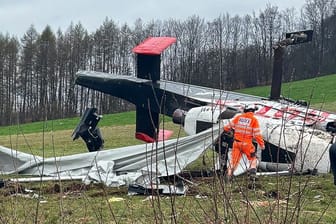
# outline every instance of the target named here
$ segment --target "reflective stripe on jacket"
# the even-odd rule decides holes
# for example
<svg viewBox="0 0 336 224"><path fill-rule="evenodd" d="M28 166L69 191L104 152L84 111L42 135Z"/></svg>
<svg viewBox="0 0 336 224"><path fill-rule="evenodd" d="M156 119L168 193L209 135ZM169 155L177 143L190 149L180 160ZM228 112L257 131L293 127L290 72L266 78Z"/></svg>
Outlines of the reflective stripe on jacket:
<svg viewBox="0 0 336 224"><path fill-rule="evenodd" d="M260 147L264 148L264 142L262 137L260 128L258 120L255 117L253 112L248 112L246 113L240 114L234 117L233 119L229 121L229 124L225 125L224 128L225 131L229 131L230 129L234 129L234 139L238 141L249 143L253 143L252 142L253 137L256 140Z"/></svg>

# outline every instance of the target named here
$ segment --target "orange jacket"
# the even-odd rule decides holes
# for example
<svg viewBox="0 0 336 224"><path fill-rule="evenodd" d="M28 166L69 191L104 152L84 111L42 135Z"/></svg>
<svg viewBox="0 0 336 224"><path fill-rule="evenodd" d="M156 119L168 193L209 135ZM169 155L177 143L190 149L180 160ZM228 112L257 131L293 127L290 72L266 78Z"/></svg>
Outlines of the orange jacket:
<svg viewBox="0 0 336 224"><path fill-rule="evenodd" d="M263 138L261 134L260 129L259 123L253 112L248 112L246 113L240 114L236 116L229 121L229 124L225 125L224 128L225 131L230 131L230 129L234 129L234 140L244 142L248 143L252 143L252 139L254 138L262 149L263 148L265 147Z"/></svg>

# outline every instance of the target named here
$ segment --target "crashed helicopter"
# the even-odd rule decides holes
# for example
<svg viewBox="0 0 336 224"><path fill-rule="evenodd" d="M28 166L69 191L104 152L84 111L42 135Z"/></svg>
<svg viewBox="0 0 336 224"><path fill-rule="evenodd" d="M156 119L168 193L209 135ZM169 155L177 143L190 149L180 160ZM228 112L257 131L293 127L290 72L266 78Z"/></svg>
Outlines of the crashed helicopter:
<svg viewBox="0 0 336 224"><path fill-rule="evenodd" d="M297 172L316 171L322 173L329 172L329 159L327 151L333 142L329 131L334 128L335 114L310 108L301 102L296 102L286 99L266 99L261 97L164 80L160 80L160 69L161 53L168 47L176 42L176 37L150 37L134 48L133 52L137 55L137 76L130 76L90 71L79 71L76 75L76 84L85 87L118 97L133 103L136 107L136 130L135 137L146 142L145 144L108 150L101 150L104 142L97 125L101 117L95 108L87 109L73 134L74 140L80 137L84 140L90 152L75 155L52 158L44 158L24 153L11 149L0 147L0 171L5 174L14 173L43 176L78 178L86 182L95 181L102 182L109 186L117 186L129 183L140 183L144 185L153 183L153 179L164 176L177 175L190 163L195 160L208 148L218 142L217 152L222 155L230 144L230 137L222 133L222 128L228 120L236 114L241 112L247 104L255 104L259 109L254 113L259 119L262 132L266 145L265 150L259 153L260 162L259 168L266 171L284 171ZM165 130L160 130L159 123L160 113L172 117L174 123L182 125L188 136L178 139L167 140L169 133ZM249 165L247 160L243 158L239 169L235 171L234 176L245 172ZM294 36L300 43L302 32L290 35L286 39L286 45L290 40L295 41ZM183 191L176 186L162 191L171 192Z"/></svg>
<svg viewBox="0 0 336 224"><path fill-rule="evenodd" d="M242 112L246 104L255 104L259 109L254 113L259 119L264 139L266 143L266 149L260 155L261 161L260 166L268 170L290 169L295 172L304 172L310 170L324 173L329 172L329 160L327 151L330 146L332 137L328 131L336 119L336 115L328 112L310 108L303 102L286 99L267 99L260 97L181 83L164 80L160 80L160 58L162 51L175 42L176 38L166 37L159 37L155 38L149 38L132 50L137 54L137 77L126 76L89 71L81 71L77 72L76 84L103 92L126 100L136 105L136 137L147 142L154 142L159 138L158 131L159 114L164 114L172 117L174 122L183 125L184 129L188 135L197 134L231 118L237 113ZM304 42L303 38L312 37L312 30L286 34L286 39L279 44L300 43Z"/></svg>

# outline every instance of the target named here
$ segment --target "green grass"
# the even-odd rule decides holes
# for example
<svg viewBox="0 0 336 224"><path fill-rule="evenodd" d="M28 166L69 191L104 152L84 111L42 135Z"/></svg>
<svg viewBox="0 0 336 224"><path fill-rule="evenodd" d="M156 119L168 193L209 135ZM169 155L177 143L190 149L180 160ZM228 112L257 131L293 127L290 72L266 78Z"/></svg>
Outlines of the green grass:
<svg viewBox="0 0 336 224"><path fill-rule="evenodd" d="M281 90L281 95L287 98L298 100L304 100L311 103L310 104L314 107L320 108L321 107L326 110L332 111L336 111L336 90L335 86L336 80L336 74L331 75L323 76L320 77L287 83L283 83ZM267 98L270 94L271 86L262 86L237 90L235 91L239 92L259 96Z"/></svg>
<svg viewBox="0 0 336 224"><path fill-rule="evenodd" d="M267 223L335 223L335 188L331 183L329 174L322 176L297 176L263 177L259 179L256 190L251 190L247 188L246 176L238 177L232 185L225 184L217 177L193 179L193 185L187 183L188 189L186 196L128 196L126 187L114 188L107 188L102 185L96 184L84 185L78 182L51 182L16 184L0 189L0 199L1 203L0 218L0 223L144 223L260 223L260 221ZM29 189L38 194L38 198L30 197L34 194L21 194L23 188ZM269 195L274 192L278 193L276 197ZM21 192L15 196L12 192ZM122 199L116 202L112 199Z"/></svg>
<svg viewBox="0 0 336 224"><path fill-rule="evenodd" d="M46 157L70 155L73 154L87 152L86 146L84 142L81 138L73 141L72 136L73 131L81 118L77 118L71 118L62 120L41 122L37 122L15 126L0 127L0 145L28 153ZM104 149L108 149L132 145L139 144L143 144L143 142L135 138L135 111L129 112L104 115L98 125L102 134L104 141ZM166 117L162 117L164 120L165 129L172 130L174 131L173 138L177 138L185 135L180 126L172 123L171 118Z"/></svg>
<svg viewBox="0 0 336 224"><path fill-rule="evenodd" d="M45 121L14 125L8 126L4 126L0 127L0 135L10 135L22 133L28 134L30 133L55 131L64 130L74 130L80 121L80 117L73 117L75 118L70 118ZM129 112L110 114L103 115L103 118L99 121L99 126L112 126L129 125L135 123L135 111L131 111Z"/></svg>

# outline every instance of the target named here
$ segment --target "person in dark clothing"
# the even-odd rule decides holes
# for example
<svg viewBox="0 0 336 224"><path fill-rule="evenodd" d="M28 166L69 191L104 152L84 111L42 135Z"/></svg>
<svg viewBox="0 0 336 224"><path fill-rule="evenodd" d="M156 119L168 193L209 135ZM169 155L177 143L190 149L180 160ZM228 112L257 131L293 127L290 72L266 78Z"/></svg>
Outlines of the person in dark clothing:
<svg viewBox="0 0 336 224"><path fill-rule="evenodd" d="M333 143L330 148L329 151L330 160L331 170L334 177L334 185L336 185L336 143Z"/></svg>
<svg viewBox="0 0 336 224"><path fill-rule="evenodd" d="M336 185L336 144L334 140L336 132L336 121L332 122L329 122L327 125L326 130L331 133L332 137L332 139L330 143L331 145L329 149L329 155L330 161L331 171L334 177L334 185Z"/></svg>
<svg viewBox="0 0 336 224"><path fill-rule="evenodd" d="M232 148L233 140L233 133L231 133L223 132L217 141L215 142L214 146L215 151L218 153L219 157L219 162L220 168L219 166L218 174L225 174L227 170L228 155L229 149L230 148Z"/></svg>

